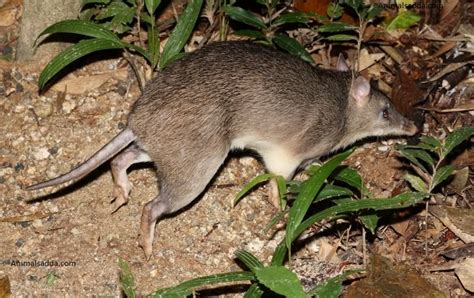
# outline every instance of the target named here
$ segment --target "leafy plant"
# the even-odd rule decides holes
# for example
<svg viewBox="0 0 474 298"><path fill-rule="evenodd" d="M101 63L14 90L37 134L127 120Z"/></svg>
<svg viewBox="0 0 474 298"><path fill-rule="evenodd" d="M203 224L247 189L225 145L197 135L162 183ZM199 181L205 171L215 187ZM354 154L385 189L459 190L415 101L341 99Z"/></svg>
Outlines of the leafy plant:
<svg viewBox="0 0 474 298"><path fill-rule="evenodd" d="M338 297L342 290L342 282L355 271L345 272L309 290L304 290L298 277L291 270L284 266L286 258L290 254L293 243L306 229L318 221L335 219L349 216L354 213L358 214L365 210L383 210L404 208L417 203L426 197L426 193L414 192L408 192L392 198L384 199L365 198L368 193L363 184L360 176L355 170L340 166L341 162L347 158L354 150L349 150L334 156L323 165L310 167L309 172L310 177L307 181L285 183L284 188L286 193L297 192L296 199L287 201L292 204L288 209L288 215L285 238L274 251L271 264L265 265L249 252L241 250L236 251L235 256L247 267L247 271L232 272L196 278L185 282L174 287L158 290L153 293L151 297L181 297L191 295L205 285L246 281L252 283L243 297L260 297L266 293L272 295L278 294L289 297L306 297L310 296L325 297ZM256 178L245 187L245 191L238 194L239 199L257 184L276 177L270 174L265 174ZM322 210L314 214L308 214L309 207L324 200L333 204L331 207ZM362 198L355 199L358 195Z"/></svg>
<svg viewBox="0 0 474 298"><path fill-rule="evenodd" d="M128 0L83 0L83 7L82 20L66 20L53 24L40 33L39 37L48 34L62 33L79 35L83 38L77 43L64 50L49 62L40 75L38 84L41 90L56 75L68 65L77 60L89 54L105 50L119 50L132 52L141 55L146 59L153 69L157 67L162 68L178 57L190 35L198 17L204 0L191 0L175 26L161 54L159 50L160 46L159 32L156 23L156 16L161 0L145 0L143 5L142 1ZM126 42L121 39L125 32L131 34L134 24L138 28L137 32L132 32L139 35L140 27L146 27L147 37L147 45Z"/></svg>
<svg viewBox="0 0 474 298"><path fill-rule="evenodd" d="M279 0L258 0L255 2L263 8L267 13L263 16L257 15L250 11L237 6L227 5L223 9L227 16L236 21L247 25L253 29L245 29L234 31L235 34L249 37L258 41L268 44L273 44L290 53L308 62L314 62L309 54L299 42L294 39L289 37L280 31L286 24L307 24L313 19L317 17L316 14L300 12L287 12L285 7L278 11Z"/></svg>
<svg viewBox="0 0 474 298"><path fill-rule="evenodd" d="M474 127L464 127L455 130L442 141L430 136L421 136L419 145L402 145L398 146L398 150L402 156L406 158L410 163L411 168L414 170L415 174L406 174L405 178L415 190L432 194L434 191L454 173L454 167L450 164L445 164L446 160L457 146L469 138L474 132Z"/></svg>

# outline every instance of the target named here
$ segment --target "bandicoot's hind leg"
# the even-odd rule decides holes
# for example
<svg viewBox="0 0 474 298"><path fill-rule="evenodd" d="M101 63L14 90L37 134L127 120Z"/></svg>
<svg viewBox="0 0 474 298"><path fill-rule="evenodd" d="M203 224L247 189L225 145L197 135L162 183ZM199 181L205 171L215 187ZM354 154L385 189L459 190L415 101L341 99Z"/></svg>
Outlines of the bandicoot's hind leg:
<svg viewBox="0 0 474 298"><path fill-rule="evenodd" d="M205 150L193 150L187 155L185 151L183 156L189 156L186 160L173 159L168 162L161 160L157 162L157 174L160 180L160 194L144 206L141 219L139 244L143 249L147 259L151 257L156 222L165 215L171 213L175 212L186 206L202 193L209 182L215 174L226 157L229 146L222 144L215 148L209 148Z"/></svg>
<svg viewBox="0 0 474 298"><path fill-rule="evenodd" d="M141 149L135 144L133 144L127 148L116 156L111 162L112 175L115 183L113 193L112 213L119 209L120 207L128 202L128 198L131 188L131 184L129 181L127 174L127 169L133 164L143 162L147 162L151 161L151 160L147 153Z"/></svg>

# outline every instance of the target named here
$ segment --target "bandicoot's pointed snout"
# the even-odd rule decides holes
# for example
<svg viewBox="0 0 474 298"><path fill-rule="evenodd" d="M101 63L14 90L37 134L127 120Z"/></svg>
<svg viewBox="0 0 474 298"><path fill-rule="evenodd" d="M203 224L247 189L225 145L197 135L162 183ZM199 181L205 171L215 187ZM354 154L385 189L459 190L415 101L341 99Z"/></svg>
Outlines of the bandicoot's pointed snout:
<svg viewBox="0 0 474 298"><path fill-rule="evenodd" d="M416 125L415 125L413 121L409 120L408 120L403 124L403 128L407 133L407 135L411 136L415 135L418 131L418 129Z"/></svg>

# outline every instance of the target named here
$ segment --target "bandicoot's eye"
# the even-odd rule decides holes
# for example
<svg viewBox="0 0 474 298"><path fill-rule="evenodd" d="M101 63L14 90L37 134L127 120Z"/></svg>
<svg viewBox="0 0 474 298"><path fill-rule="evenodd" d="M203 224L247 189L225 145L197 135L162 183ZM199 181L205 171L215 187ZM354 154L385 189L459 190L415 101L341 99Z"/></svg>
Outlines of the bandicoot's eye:
<svg viewBox="0 0 474 298"><path fill-rule="evenodd" d="M382 111L382 115L384 119L388 119L390 115L390 114L387 108L386 108Z"/></svg>

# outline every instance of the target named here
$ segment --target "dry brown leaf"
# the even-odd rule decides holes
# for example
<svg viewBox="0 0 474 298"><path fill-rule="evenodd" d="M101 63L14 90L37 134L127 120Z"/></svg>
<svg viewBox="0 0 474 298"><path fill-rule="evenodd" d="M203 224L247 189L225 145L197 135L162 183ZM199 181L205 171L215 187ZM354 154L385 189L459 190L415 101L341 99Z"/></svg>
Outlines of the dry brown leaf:
<svg viewBox="0 0 474 298"><path fill-rule="evenodd" d="M99 88L110 79L113 78L120 80L124 80L128 77L128 72L126 68L122 68L115 71L111 72L88 76L76 77L64 79L52 86L52 89L58 92L63 92L67 88L68 93L73 94L84 94L89 91Z"/></svg>
<svg viewBox="0 0 474 298"><path fill-rule="evenodd" d="M465 260L461 262L457 268L456 267L455 272L457 276L461 282L464 288L470 292L474 292L474 258L466 258Z"/></svg>
<svg viewBox="0 0 474 298"><path fill-rule="evenodd" d="M367 48L366 50L365 48L361 50L359 57L359 71L361 71L373 65L385 56L385 54L383 53L375 53L369 54Z"/></svg>

